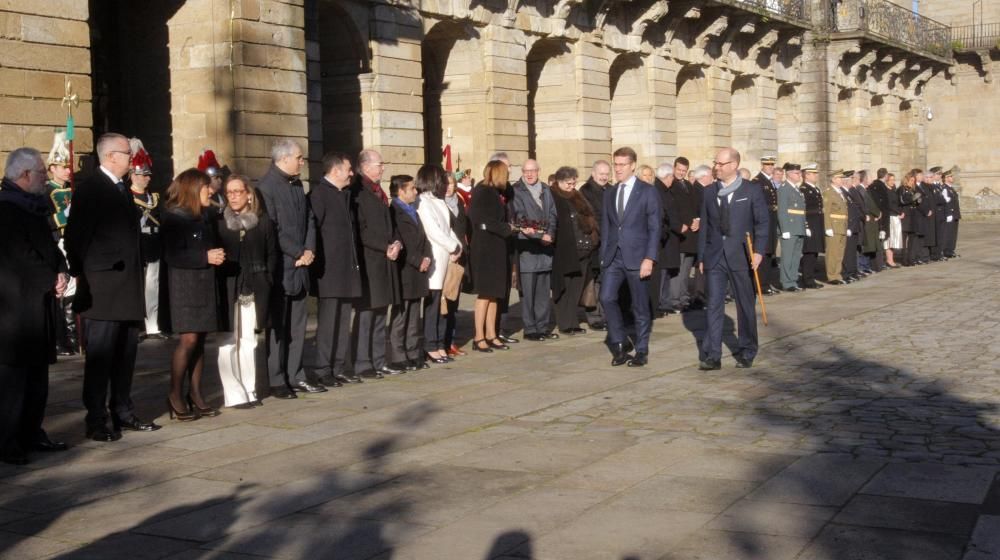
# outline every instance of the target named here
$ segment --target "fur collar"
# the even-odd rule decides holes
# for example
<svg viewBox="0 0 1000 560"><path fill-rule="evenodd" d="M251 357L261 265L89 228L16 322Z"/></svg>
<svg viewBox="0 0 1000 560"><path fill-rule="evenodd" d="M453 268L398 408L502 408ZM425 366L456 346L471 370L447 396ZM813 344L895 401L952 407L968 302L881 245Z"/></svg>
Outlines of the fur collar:
<svg viewBox="0 0 1000 560"><path fill-rule="evenodd" d="M258 225L259 219L257 215L252 210L243 212L236 214L231 208L227 206L223 213L227 228L232 231L249 230L253 229Z"/></svg>

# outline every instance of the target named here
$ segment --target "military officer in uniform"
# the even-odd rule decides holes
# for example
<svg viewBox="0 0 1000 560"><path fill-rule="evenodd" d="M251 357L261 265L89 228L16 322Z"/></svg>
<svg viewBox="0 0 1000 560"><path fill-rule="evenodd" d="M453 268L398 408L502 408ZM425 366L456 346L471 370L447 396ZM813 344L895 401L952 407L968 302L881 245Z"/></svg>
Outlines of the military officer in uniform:
<svg viewBox="0 0 1000 560"><path fill-rule="evenodd" d="M844 170L837 170L830 173L830 185L824 188L822 193L823 207L823 214L825 226L824 234L826 239L825 246L825 259L827 282L837 285L846 283L842 277L843 267L843 259L849 235L848 228L848 204L841 187L844 174Z"/></svg>
<svg viewBox="0 0 1000 560"><path fill-rule="evenodd" d="M140 254L144 270L145 331L139 335L139 342L148 339L164 339L168 337L161 332L159 325L160 267L161 246L159 230L160 224L159 194L148 190L152 173L152 161L139 138L131 138L129 142L133 154L131 164L131 185L130 190L133 202L136 206L140 227Z"/></svg>
<svg viewBox="0 0 1000 560"><path fill-rule="evenodd" d="M944 246L943 256L946 258L955 258L961 256L956 253L959 222L961 218L959 195L954 186L955 176L955 168L954 167L942 173L943 181L943 192L946 200L945 211L945 221L947 225L945 229L946 238Z"/></svg>
<svg viewBox="0 0 1000 560"><path fill-rule="evenodd" d="M766 155L760 159L761 169L752 182L762 189L769 212L769 241L761 268L761 279L763 294L772 295L778 292L780 283L778 278L779 274L775 257L778 236L777 231L777 211L778 207L777 188L773 182L773 178L777 157Z"/></svg>
<svg viewBox="0 0 1000 560"><path fill-rule="evenodd" d="M781 254L780 259L780 278L782 290L789 292L798 292L803 290L798 285L798 273L802 256L803 242L807 233L805 200L799 189L802 177L800 164L790 163L784 163L785 180L779 188L777 193L778 203L777 218L780 235Z"/></svg>
<svg viewBox="0 0 1000 560"><path fill-rule="evenodd" d="M819 289L823 286L817 282L815 277L818 255L824 251L824 226L823 196L817 185L818 173L818 165L814 163L808 163L802 167L803 181L799 188L805 201L806 211L806 236L803 242L803 251L800 268L801 278L801 286L806 289Z"/></svg>
<svg viewBox="0 0 1000 560"><path fill-rule="evenodd" d="M64 252L62 239L69 215L72 196L71 184L72 170L70 161L69 144L64 131L55 134L53 145L46 162L50 179L47 183L48 192L52 211L49 222L53 232L53 236L60 249ZM54 321L56 333L56 351L59 356L72 356L79 352L79 342L77 317L72 308L73 298L76 291L76 281L70 277L68 286L61 298L56 300L58 319Z"/></svg>

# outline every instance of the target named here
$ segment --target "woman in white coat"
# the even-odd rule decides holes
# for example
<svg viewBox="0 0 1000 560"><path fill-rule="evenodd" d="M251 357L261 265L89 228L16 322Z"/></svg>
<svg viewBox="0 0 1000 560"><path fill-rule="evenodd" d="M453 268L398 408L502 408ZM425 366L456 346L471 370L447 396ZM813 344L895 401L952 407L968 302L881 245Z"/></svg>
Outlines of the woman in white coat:
<svg viewBox="0 0 1000 560"><path fill-rule="evenodd" d="M415 184L420 193L417 211L422 226L432 248L433 258L428 272L430 295L424 299L424 342L428 360L435 363L446 363L453 360L447 354L445 347L445 336L446 320L441 311L442 290L447 273L449 263L457 260L461 253L461 242L452 230L450 223L451 214L444 199L448 188L447 174L440 166L427 164L418 169Z"/></svg>

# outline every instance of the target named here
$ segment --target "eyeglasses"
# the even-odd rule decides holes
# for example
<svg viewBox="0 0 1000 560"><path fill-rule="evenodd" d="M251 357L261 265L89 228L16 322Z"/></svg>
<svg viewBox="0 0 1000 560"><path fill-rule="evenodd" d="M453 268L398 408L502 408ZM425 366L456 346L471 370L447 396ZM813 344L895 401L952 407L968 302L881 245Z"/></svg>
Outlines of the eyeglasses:
<svg viewBox="0 0 1000 560"><path fill-rule="evenodd" d="M717 167L723 167L729 164L734 163L734 161L723 162L713 161L713 165Z"/></svg>
<svg viewBox="0 0 1000 560"><path fill-rule="evenodd" d="M113 150L108 153L117 153L126 155L130 157L133 155L131 151L125 151Z"/></svg>

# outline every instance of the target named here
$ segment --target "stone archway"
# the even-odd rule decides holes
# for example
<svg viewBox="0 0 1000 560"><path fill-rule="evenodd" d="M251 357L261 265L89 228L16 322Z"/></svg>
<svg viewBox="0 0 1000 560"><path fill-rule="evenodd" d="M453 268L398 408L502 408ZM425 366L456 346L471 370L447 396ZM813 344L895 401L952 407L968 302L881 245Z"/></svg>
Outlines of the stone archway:
<svg viewBox="0 0 1000 560"><path fill-rule="evenodd" d="M320 168L322 153L333 150L341 151L355 157L364 146L364 115L362 99L362 83L371 72L369 52L364 38L358 29L354 15L361 14L367 17L367 8L362 4L329 0L309 0L306 4L307 84L310 174L313 178L323 176Z"/></svg>
<svg viewBox="0 0 1000 560"><path fill-rule="evenodd" d="M470 25L449 21L444 21L434 25L425 37L421 45L423 88L423 120L425 155L425 162L438 162L442 160L442 150L445 145L451 145L454 169L479 169L485 164L491 149L487 144L485 105L488 101L483 51L478 31Z"/></svg>
<svg viewBox="0 0 1000 560"><path fill-rule="evenodd" d="M731 87L731 136L732 146L741 152L743 161L748 162L758 161L763 154L764 144L767 139L762 137L765 131L759 99L758 91L752 76L738 76L733 81Z"/></svg>
<svg viewBox="0 0 1000 560"><path fill-rule="evenodd" d="M567 140L576 128L577 114L576 70L572 50L565 42L543 38L534 44L527 55L528 120L528 157L541 161L543 172L547 169L553 170L562 165L574 165L577 159L573 143Z"/></svg>
<svg viewBox="0 0 1000 560"><path fill-rule="evenodd" d="M687 157L693 166L712 161L714 156L713 119L713 105L709 95L706 75L701 67L690 65L683 68L677 75L677 105L676 109L677 119L677 155Z"/></svg>

